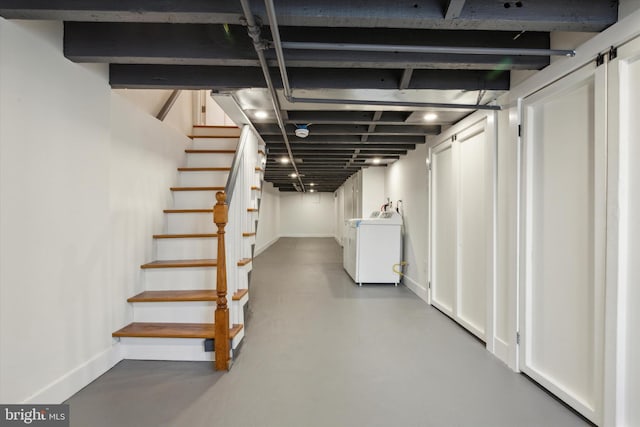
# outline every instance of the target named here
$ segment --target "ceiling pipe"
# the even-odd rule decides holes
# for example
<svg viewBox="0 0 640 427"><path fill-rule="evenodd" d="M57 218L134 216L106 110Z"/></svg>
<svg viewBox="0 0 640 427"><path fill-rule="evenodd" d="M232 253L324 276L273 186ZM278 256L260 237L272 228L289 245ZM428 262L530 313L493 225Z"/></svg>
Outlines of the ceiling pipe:
<svg viewBox="0 0 640 427"><path fill-rule="evenodd" d="M432 46L400 45L376 44L325 43L313 42L277 42L274 36L274 46L280 43L279 49L304 50L308 50L366 52L412 53L435 54L453 54L515 56L562 56L573 57L577 53L573 50L547 49L521 48L501 48L479 47Z"/></svg>
<svg viewBox="0 0 640 427"><path fill-rule="evenodd" d="M461 104L451 103L408 102L402 101L360 100L349 99L327 98L309 98L293 97L292 95L284 59L283 46L300 45L332 45L334 44L291 42L281 42L277 20L273 0L265 0L265 6L272 35L273 41L270 47L274 48L278 65L283 83L284 96L286 100L293 103L347 104L358 105L381 106L410 107L415 108L440 108L461 109L484 110L501 110L501 106L495 105ZM248 0L240 0L244 3Z"/></svg>
<svg viewBox="0 0 640 427"><path fill-rule="evenodd" d="M248 35L252 39L267 86L271 96L275 115L282 134L283 140L286 147L290 162L296 174L301 187L302 192L306 192L301 176L296 165L295 160L290 145L285 126L277 93L274 87L269 70L268 64L264 55L264 51L266 47L260 37L260 27L258 26L254 16L251 11L249 0L240 0L247 26Z"/></svg>

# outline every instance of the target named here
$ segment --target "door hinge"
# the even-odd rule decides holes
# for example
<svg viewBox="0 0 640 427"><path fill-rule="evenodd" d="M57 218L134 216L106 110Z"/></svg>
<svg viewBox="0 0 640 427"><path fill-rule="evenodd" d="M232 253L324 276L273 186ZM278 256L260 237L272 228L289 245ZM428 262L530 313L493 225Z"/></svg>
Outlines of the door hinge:
<svg viewBox="0 0 640 427"><path fill-rule="evenodd" d="M520 334L518 331L516 334L516 342L519 346L520 342Z"/></svg>
<svg viewBox="0 0 640 427"><path fill-rule="evenodd" d="M617 48L612 46L609 51L608 53L609 61L611 61L617 58Z"/></svg>
<svg viewBox="0 0 640 427"><path fill-rule="evenodd" d="M602 54L598 54L598 56L596 58L596 66L601 66L604 62L604 54L600 53Z"/></svg>
<svg viewBox="0 0 640 427"><path fill-rule="evenodd" d="M428 284L428 289L431 289L431 281L429 281Z"/></svg>
<svg viewBox="0 0 640 427"><path fill-rule="evenodd" d="M204 105L202 106L201 107L201 111L202 113L206 113L206 106Z"/></svg>
<svg viewBox="0 0 640 427"><path fill-rule="evenodd" d="M520 123L518 126L518 137L521 137L522 135L522 126Z"/></svg>

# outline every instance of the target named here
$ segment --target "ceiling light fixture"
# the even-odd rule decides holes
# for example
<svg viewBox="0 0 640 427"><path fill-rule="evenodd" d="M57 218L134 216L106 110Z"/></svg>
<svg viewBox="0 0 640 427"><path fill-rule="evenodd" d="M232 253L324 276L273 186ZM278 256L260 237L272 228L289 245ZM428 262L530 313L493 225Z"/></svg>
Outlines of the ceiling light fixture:
<svg viewBox="0 0 640 427"><path fill-rule="evenodd" d="M427 121L433 121L437 119L438 118L437 114L433 113L426 113L423 117L424 120Z"/></svg>
<svg viewBox="0 0 640 427"><path fill-rule="evenodd" d="M295 173L291 173L289 176L292 178L297 178L298 175Z"/></svg>
<svg viewBox="0 0 640 427"><path fill-rule="evenodd" d="M295 134L297 137L302 138L306 138L309 134L309 132L308 125L296 125Z"/></svg>
<svg viewBox="0 0 640 427"><path fill-rule="evenodd" d="M260 110L255 113L255 117L258 119L265 119L268 117L268 113L266 111Z"/></svg>
<svg viewBox="0 0 640 427"><path fill-rule="evenodd" d="M309 184L311 187L315 186L315 183L311 183Z"/></svg>
<svg viewBox="0 0 640 427"><path fill-rule="evenodd" d="M310 189L310 192L313 193L316 191L314 189Z"/></svg>
<svg viewBox="0 0 640 427"><path fill-rule="evenodd" d="M289 161L290 161L288 157L281 157L280 159L280 163L285 164L289 163Z"/></svg>
<svg viewBox="0 0 640 427"><path fill-rule="evenodd" d="M372 161L373 164L379 164L381 163L381 159L379 158L374 158Z"/></svg>

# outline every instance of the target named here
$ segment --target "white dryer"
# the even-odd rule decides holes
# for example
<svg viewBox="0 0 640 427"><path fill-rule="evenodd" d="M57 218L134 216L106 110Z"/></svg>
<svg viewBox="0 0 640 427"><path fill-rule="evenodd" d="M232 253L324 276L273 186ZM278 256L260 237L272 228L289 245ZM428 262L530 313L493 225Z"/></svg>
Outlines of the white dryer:
<svg viewBox="0 0 640 427"><path fill-rule="evenodd" d="M376 217L349 220L349 226L344 247L343 262L345 269L354 281L360 285L364 283L393 283L397 285L400 280L400 275L393 270L400 271L400 265L402 253L402 217L395 211L382 212Z"/></svg>

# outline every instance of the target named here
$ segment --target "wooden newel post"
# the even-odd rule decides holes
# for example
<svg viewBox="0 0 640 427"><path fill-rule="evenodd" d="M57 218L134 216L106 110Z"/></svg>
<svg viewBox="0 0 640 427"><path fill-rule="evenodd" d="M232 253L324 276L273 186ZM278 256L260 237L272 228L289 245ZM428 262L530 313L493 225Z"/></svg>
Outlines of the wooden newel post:
<svg viewBox="0 0 640 427"><path fill-rule="evenodd" d="M216 196L217 203L213 209L213 219L218 228L217 233L217 280L216 284L217 302L214 321L215 325L215 370L228 370L230 358L229 319L229 310L227 304L227 276L225 250L225 227L228 221L228 206L226 203L226 193L217 191Z"/></svg>

